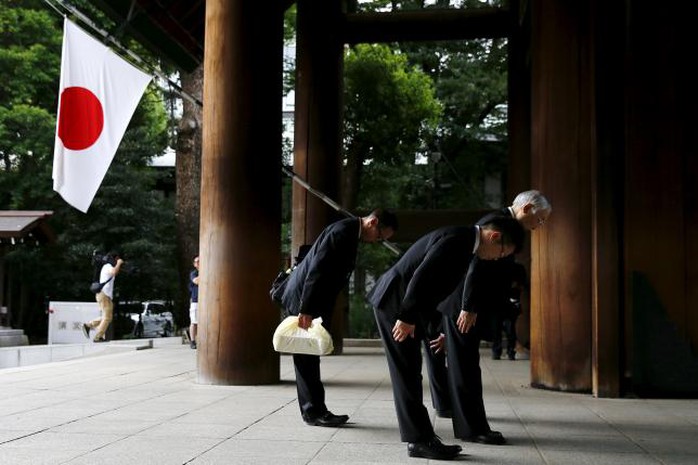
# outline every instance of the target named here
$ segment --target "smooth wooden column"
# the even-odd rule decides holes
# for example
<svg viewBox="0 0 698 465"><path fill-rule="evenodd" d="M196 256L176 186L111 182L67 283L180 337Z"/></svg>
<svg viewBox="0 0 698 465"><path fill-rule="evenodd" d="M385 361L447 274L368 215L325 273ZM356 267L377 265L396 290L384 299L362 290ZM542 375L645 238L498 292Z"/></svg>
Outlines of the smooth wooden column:
<svg viewBox="0 0 698 465"><path fill-rule="evenodd" d="M341 3L337 0L298 0L297 5L297 44L294 155L294 171L311 185L338 203L341 154L341 108L343 56L343 50L340 38ZM330 223L344 217L294 182L292 197L292 255L296 257L300 244L312 244L322 230ZM344 309L343 299L339 299L338 307L333 315L332 332L336 351L341 353Z"/></svg>
<svg viewBox="0 0 698 465"><path fill-rule="evenodd" d="M591 391L592 296L591 291L592 257L591 216L591 189L592 117L590 113L593 100L589 54L589 7L587 2L567 2L559 0L540 0L531 2L532 124L532 184L540 189L552 201L553 213L546 225L531 234L531 378L534 386L571 391Z"/></svg>
<svg viewBox="0 0 698 465"><path fill-rule="evenodd" d="M525 1L513 0L510 4L510 26L508 56L508 115L509 147L507 189L503 205L509 205L519 192L539 188L531 181L531 150L530 115L531 111L530 96L531 90L529 54L530 38L530 3ZM530 348L530 304L529 293L524 293L522 300L524 311L517 321L517 338L520 344L526 348ZM526 267L527 275L530 276L530 244L528 240L523 250L515 259Z"/></svg>
<svg viewBox="0 0 698 465"><path fill-rule="evenodd" d="M278 311L268 297L268 286L278 271L280 230L281 86L283 12L277 2L261 2L257 0L210 0L206 2L202 176L200 245L201 277L199 302L198 383L245 385L279 382L279 357L273 350L271 342L274 329L278 322Z"/></svg>
<svg viewBox="0 0 698 465"><path fill-rule="evenodd" d="M623 179L624 153L624 121L625 99L624 62L619 58L624 56L624 43L625 29L618 26L625 23L623 4L598 0L591 0L593 35L591 50L594 66L593 91L594 99L591 103L595 124L596 148L591 152L592 206L592 279L591 283L592 303L592 393L598 397L618 397L620 393L622 371L621 364L621 349L623 345L622 316L622 256L621 239L623 227L623 184L618 180Z"/></svg>

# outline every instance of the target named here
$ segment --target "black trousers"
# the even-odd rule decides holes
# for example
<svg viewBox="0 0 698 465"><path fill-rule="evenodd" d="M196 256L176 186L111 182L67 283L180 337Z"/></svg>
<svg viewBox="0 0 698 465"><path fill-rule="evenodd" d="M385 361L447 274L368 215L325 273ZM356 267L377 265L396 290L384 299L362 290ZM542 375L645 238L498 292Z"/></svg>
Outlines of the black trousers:
<svg viewBox="0 0 698 465"><path fill-rule="evenodd" d="M323 414L327 411L325 400L325 391L320 374L320 357L315 355L297 354L293 354L293 360L295 369L298 400L302 416L314 418Z"/></svg>
<svg viewBox="0 0 698 465"><path fill-rule="evenodd" d="M493 319L492 355L497 357L501 356L503 350L502 341L502 330L503 330L507 340L507 355L510 357L514 357L516 352L517 336L516 329L516 322L519 315L507 315L505 314Z"/></svg>
<svg viewBox="0 0 698 465"><path fill-rule="evenodd" d="M443 323L447 341L448 383L451 401L453 431L456 438L464 439L489 432L490 428L487 419L484 405L479 349L481 339L477 324L467 333L463 334L459 331L453 318L448 316L444 316Z"/></svg>
<svg viewBox="0 0 698 465"><path fill-rule="evenodd" d="M401 438L402 442L424 442L432 439L435 435L428 411L423 403L421 338L422 340L424 332L418 323L415 338L408 337L404 342L396 342L392 336L392 329L396 321L389 313L378 309L374 309L375 316L379 332L385 349L392 386L394 401Z"/></svg>
<svg viewBox="0 0 698 465"><path fill-rule="evenodd" d="M440 412L445 412L451 410L451 405L448 386L447 364L445 351L436 354L430 349L428 339L424 337L423 342L424 350L431 397L432 401L432 405L434 409Z"/></svg>

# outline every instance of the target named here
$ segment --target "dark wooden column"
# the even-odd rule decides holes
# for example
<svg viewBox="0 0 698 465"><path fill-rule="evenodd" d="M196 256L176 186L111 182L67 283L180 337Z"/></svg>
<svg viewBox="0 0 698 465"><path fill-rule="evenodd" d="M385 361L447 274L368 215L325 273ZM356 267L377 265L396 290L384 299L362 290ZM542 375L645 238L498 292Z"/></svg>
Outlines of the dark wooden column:
<svg viewBox="0 0 698 465"><path fill-rule="evenodd" d="M626 136L624 253L627 290L626 299L626 373L632 375L632 389L659 395L685 395L698 393L698 313L695 308L698 296L698 185L696 181L698 145L696 138L698 95L694 78L686 72L685 57L694 54L695 34L692 16L684 9L656 9L650 4L638 0L629 2L627 28L626 97Z"/></svg>
<svg viewBox="0 0 698 465"><path fill-rule="evenodd" d="M625 24L624 11L625 6L621 3L592 0L591 18L593 37L590 49L593 57L593 72L592 81L594 100L590 103L595 123L596 148L591 151L592 213L591 231L592 237L592 278L591 282L592 306L592 393L598 397L616 397L620 396L621 364L621 349L623 345L622 316L622 254L621 239L623 224L623 172L625 147L624 140L624 113L625 109L624 80L624 43L625 29L619 25Z"/></svg>
<svg viewBox="0 0 698 465"><path fill-rule="evenodd" d="M297 44L294 153L294 171L313 187L338 202L341 154L341 108L343 49L340 39L341 2L334 0L298 0L297 5ZM296 255L300 244L311 244L328 224L340 218L333 209L294 182L292 198L293 209L292 218L292 256ZM344 310L338 308L333 315L333 335L336 350L341 352Z"/></svg>
<svg viewBox="0 0 698 465"><path fill-rule="evenodd" d="M229 384L242 385L272 383L279 381L279 357L272 349L271 338L278 319L278 311L268 297L268 286L278 270L280 227L281 81L283 12L277 2L260 2L256 0L208 0L206 4L204 79L204 104L200 241L201 275L199 306L198 382L205 384Z"/></svg>
<svg viewBox="0 0 698 465"><path fill-rule="evenodd" d="M531 234L531 375L532 385L569 391L591 391L591 275L592 271L591 204L591 170L590 161L593 137L591 108L593 101L589 52L589 2L569 2L558 0L531 1L532 119L532 184L544 192L553 205L553 213L548 223Z"/></svg>
<svg viewBox="0 0 698 465"><path fill-rule="evenodd" d="M530 41L530 2L515 0L510 3L510 18L508 64L508 94L509 110L508 114L509 144L508 175L506 197L504 205L508 205L520 191L539 188L531 182L531 158L530 114L531 110L530 97L531 90L529 53ZM530 316L527 292L523 297L524 311L517 321L517 339L525 347L530 347ZM530 277L530 244L528 240L524 249L515 259L525 266Z"/></svg>

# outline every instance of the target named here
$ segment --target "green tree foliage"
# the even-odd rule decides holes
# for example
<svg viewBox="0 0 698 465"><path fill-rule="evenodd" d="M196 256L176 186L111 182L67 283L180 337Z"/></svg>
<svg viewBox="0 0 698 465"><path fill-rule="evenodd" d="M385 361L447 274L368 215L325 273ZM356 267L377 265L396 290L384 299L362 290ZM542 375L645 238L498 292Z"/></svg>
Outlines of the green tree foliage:
<svg viewBox="0 0 698 465"><path fill-rule="evenodd" d="M20 283L29 298L7 302L13 310L16 325L23 328L33 340L41 340L46 331L43 301L46 297L52 300L90 301L94 299L88 288L92 273L90 261L93 250L118 250L128 262L117 283L118 300L173 297L176 274L173 249L174 218L172 200L154 189L161 174L146 165L152 157L161 154L167 145L167 116L160 90L151 83L136 111L109 170L87 214L70 207L52 188L52 167L61 53L63 19L42 2L27 0L0 0L0 67L4 72L4 78L0 83L0 210L53 210L49 224L58 239L55 244L37 247L29 244L4 249L6 267L14 283Z"/></svg>
<svg viewBox="0 0 698 465"><path fill-rule="evenodd" d="M441 156L433 170L432 189L441 186L439 208L486 208L488 200L484 196L483 184L485 176L499 176L505 171L507 156L507 41L503 39L466 41L400 44L400 48L408 56L411 63L419 67L433 79L439 101L443 103L443 116L433 139L429 141L430 151L439 152Z"/></svg>
<svg viewBox="0 0 698 465"><path fill-rule="evenodd" d="M392 208L411 208L417 203L424 180L423 170L415 164L415 158L434 129L441 112L441 105L437 100L431 78L420 69L409 64L406 56L383 45L360 44L348 50L345 57L344 87L344 150L345 160L343 176L342 205L350 211L367 211L377 206ZM364 298L367 277L380 275L394 260L394 255L386 249L375 246L361 246L355 271L350 299L350 335L356 337L375 337L375 328L372 313Z"/></svg>
<svg viewBox="0 0 698 465"><path fill-rule="evenodd" d="M343 179L342 204L349 210L360 208L367 209L377 204L390 205L394 207L410 205L414 191L414 163L416 154L421 150L424 139L433 131L441 111L441 107L435 96L433 84L430 78L418 68L409 65L407 57L403 54L395 52L385 45L360 44L348 51L345 57L345 78L344 99L345 105L344 146L345 166Z"/></svg>
<svg viewBox="0 0 698 465"><path fill-rule="evenodd" d="M386 46L360 46L345 60L345 121L347 161L344 180L359 186L354 201L345 188L343 202L364 211L375 205L411 209L486 208L490 199L486 199L484 185L486 177L502 177L506 170L507 140L506 108L507 100L507 43L505 39L419 43L403 43ZM386 249L372 246L362 246L351 292L350 333L356 337L375 337L375 326L363 294L367 282L394 262L396 257ZM431 8L477 8L503 5L503 1L458 0L421 1L377 0L369 3L363 1L348 8L363 11L390 11ZM400 58L402 69L417 73L429 86L429 97L441 108L439 113L426 117L420 111L421 94L408 86L394 86L386 76L392 75L386 58L389 54ZM415 164L415 156L420 156L427 164ZM402 132L393 128L405 124ZM403 119L405 113L414 118ZM352 157L360 160L352 165ZM385 89L395 90L395 96ZM361 180L352 181L352 175ZM356 176L351 167L360 173Z"/></svg>
<svg viewBox="0 0 698 465"><path fill-rule="evenodd" d="M439 157L429 157L430 175L422 190L427 208L484 208L497 199L486 199L484 185L486 177L500 178L505 183L507 152L507 39L502 38L456 41L442 41L394 44L393 48L403 53L408 59L411 66L416 66L432 78L438 100L443 104L443 113L433 137L426 141L426 154L440 153ZM472 9L506 6L506 0L402 0L377 0L360 6L364 11L393 11L423 9Z"/></svg>

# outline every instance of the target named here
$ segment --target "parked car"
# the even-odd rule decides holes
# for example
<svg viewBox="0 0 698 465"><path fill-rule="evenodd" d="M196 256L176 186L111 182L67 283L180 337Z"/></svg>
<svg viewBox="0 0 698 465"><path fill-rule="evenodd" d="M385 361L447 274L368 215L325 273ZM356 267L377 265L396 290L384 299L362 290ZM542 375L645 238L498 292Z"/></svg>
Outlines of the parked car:
<svg viewBox="0 0 698 465"><path fill-rule="evenodd" d="M137 338L160 337L167 337L173 335L175 330L173 315L171 311L171 304L161 300L155 300L142 302L140 311L131 312L130 316L134 323L133 337Z"/></svg>

